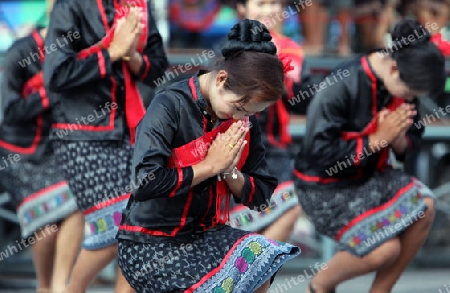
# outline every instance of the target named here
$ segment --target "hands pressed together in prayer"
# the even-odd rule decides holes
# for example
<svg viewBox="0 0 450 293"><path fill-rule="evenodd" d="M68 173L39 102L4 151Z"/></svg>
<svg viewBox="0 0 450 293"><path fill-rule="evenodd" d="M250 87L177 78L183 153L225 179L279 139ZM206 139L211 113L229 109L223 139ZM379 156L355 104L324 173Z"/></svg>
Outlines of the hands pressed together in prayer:
<svg viewBox="0 0 450 293"><path fill-rule="evenodd" d="M120 18L117 22L115 26L113 39L110 45L108 50L112 61L116 61L122 59L125 61L131 61L131 59L135 58L137 53L136 49L138 42L143 30L144 26L141 22L142 16L143 18L143 13L141 9L136 7L131 7L129 12L127 16Z"/></svg>
<svg viewBox="0 0 450 293"><path fill-rule="evenodd" d="M230 126L226 132L220 134L214 139L209 148L206 156L203 161L193 166L194 176L192 183L192 187L209 178L219 175L226 181L230 190L238 199L241 195L245 181L244 177L240 171L235 169L240 159L245 146L248 142L245 138L251 127L243 121L237 121ZM221 176L227 173L233 173L233 176Z"/></svg>
<svg viewBox="0 0 450 293"><path fill-rule="evenodd" d="M379 113L377 124L377 131L372 138L375 142L379 142L384 141L388 144L391 145L394 150L399 153L403 152L406 148L408 144L406 137L406 133L413 123L414 116L418 113L415 108L415 105L412 104L404 103L398 107L395 111L383 110Z"/></svg>
<svg viewBox="0 0 450 293"><path fill-rule="evenodd" d="M207 155L204 160L207 163L213 165L213 174L227 173L231 172L235 168L241 157L243 149L248 142L244 139L250 128L242 121L237 121L230 126L227 131L223 133L219 133L209 148Z"/></svg>

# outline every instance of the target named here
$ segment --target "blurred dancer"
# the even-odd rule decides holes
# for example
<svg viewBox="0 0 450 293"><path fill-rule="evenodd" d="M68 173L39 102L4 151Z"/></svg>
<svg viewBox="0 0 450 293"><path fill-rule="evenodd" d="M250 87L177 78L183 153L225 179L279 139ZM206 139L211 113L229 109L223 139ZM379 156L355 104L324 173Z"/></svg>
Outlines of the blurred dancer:
<svg viewBox="0 0 450 293"><path fill-rule="evenodd" d="M299 198L305 212L314 224L318 232L332 238L339 244L341 249L327 264L328 268L315 275L309 289L310 293L334 292L335 287L345 281L370 272L377 272L370 292L390 292L425 240L433 223L435 199L430 189L401 170L393 169L388 163L389 151L393 151L399 161L419 150L424 128L419 125L418 97L438 93L443 90L445 81L445 61L443 55L431 40L429 32L416 20L401 20L392 31L393 47L382 51L374 52L342 65L329 75L344 74L348 77L322 90L316 95L309 108L305 137L295 165ZM419 32L421 37L412 42L408 42L408 37Z"/></svg>
<svg viewBox="0 0 450 293"><path fill-rule="evenodd" d="M83 248L77 260L66 292L85 292L89 285L101 270L117 256L117 242L115 238L123 211L128 201L131 191L141 183L132 181L130 166L135 129L145 112L135 81L140 81L151 86L154 80L163 74L168 65L161 37L157 29L147 1L133 1L129 3L121 1L90 0L81 3L75 0L57 0L50 20L49 31L46 43L48 47L57 45L58 49L49 55L44 65L44 79L46 85L58 99L52 136L56 141L59 163L63 166L80 210L84 213L86 222ZM119 269L115 292L133 292ZM130 8L128 4L137 5Z"/></svg>
<svg viewBox="0 0 450 293"><path fill-rule="evenodd" d="M341 29L338 42L337 53L342 56L347 56L351 54L351 36L350 27L352 19L351 8L352 10L353 0L315 0L309 2L311 4L299 10L299 15L303 33L305 40L303 46L307 55L321 55L325 52L327 31L331 21L330 14L336 14L336 18L339 23ZM293 4L298 4L295 0ZM298 2L303 3L303 1Z"/></svg>
<svg viewBox="0 0 450 293"><path fill-rule="evenodd" d="M450 0L417 0L418 2L417 8L415 10L415 15L422 25L427 26L431 32L432 36L432 40L446 57L450 57L450 41L443 39L442 33L442 29L447 26L450 19Z"/></svg>
<svg viewBox="0 0 450 293"><path fill-rule="evenodd" d="M82 213L77 210L76 202L53 151L49 136L52 118L51 116L56 100L45 91L42 73L42 64L47 56L44 47L44 39L47 33L47 28L37 27L30 35L16 41L7 52L3 66L3 74L2 97L6 102L3 121L0 127L0 157L2 158L0 168L0 187L8 192L17 206L17 213L20 223L22 236L27 242L17 244L24 246L31 245L34 268L35 268L38 286L37 293L63 292L82 242L84 219ZM47 1L50 12L54 1Z"/></svg>
<svg viewBox="0 0 450 293"><path fill-rule="evenodd" d="M301 212L293 182L293 168L288 147L291 142L291 138L288 130L291 106L287 97L293 97L298 90L300 86L304 62L302 49L297 43L281 34L282 23L275 21L274 16L282 12L282 1L239 0L237 6L237 11L241 17L260 21L268 27L279 56L287 56L292 62L293 70L287 73L284 81L287 90L287 94L263 111L257 114L259 124L262 131L262 140L266 149L266 158L271 175L275 176L278 180L279 184L270 200L266 204L268 208L259 213L248 209L242 205L236 206L233 210L230 223L234 227L250 231L260 232L265 236L274 240L287 241L292 233L295 223ZM306 105L309 101L303 101Z"/></svg>

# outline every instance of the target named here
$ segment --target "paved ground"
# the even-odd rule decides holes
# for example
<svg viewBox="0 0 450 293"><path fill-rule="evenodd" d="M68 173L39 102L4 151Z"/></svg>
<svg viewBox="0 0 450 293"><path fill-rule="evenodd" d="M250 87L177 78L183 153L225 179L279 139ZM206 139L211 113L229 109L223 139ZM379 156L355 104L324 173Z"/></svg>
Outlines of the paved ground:
<svg viewBox="0 0 450 293"><path fill-rule="evenodd" d="M406 272L400 280L392 293L450 293L450 269L445 270L435 270L413 271ZM304 293L309 280L312 275L310 271L292 272L281 271L276 281L268 293ZM373 276L366 276L347 282L337 289L337 293L367 293ZM93 288L87 293L113 293L113 287L104 287L102 288ZM34 290L0 290L1 293L34 293ZM295 278L303 280L303 282L295 281ZM249 292L241 292L244 293L251 293ZM301 274L303 278L299 277Z"/></svg>

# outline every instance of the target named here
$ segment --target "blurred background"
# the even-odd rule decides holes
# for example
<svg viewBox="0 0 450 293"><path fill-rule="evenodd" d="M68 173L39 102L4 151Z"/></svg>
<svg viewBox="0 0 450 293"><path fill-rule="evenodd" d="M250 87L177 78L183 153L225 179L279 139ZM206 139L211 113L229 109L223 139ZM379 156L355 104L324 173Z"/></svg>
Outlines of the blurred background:
<svg viewBox="0 0 450 293"><path fill-rule="evenodd" d="M415 0L403 1L381 0L302 0L292 1L284 0L286 16L279 24L279 31L301 45L311 74L308 78L310 83L319 83L328 72L339 63L375 48L389 45L389 32L398 20L404 17L418 18L423 24L435 22L444 40L450 40L450 0ZM163 38L171 66L166 74L167 80L154 87L139 86L147 106L156 92L173 82L191 75L201 68L210 64L214 59L200 57L204 51L217 50L217 46L231 28L239 19L235 0L150 0L158 28ZM427 184L436 191L438 198L438 211L433 229L427 241L411 267L415 269L450 269L450 119L450 115L437 116L436 112L440 107L450 109L450 82L448 81L445 93L438 97L422 98L421 113L423 117L435 117L427 124L422 151L409 158L401 167ZM47 25L45 0L2 1L0 3L0 75L3 54L17 38L27 35L36 24ZM292 237L292 242L300 246L303 252L300 257L286 266L286 270L304 269L317 262L324 262L330 258L335 248L332 241L316 234L308 219L300 217ZM8 288L33 288L34 274L31 262L31 251L24 250L7 258L0 257L0 290ZM0 192L0 253L21 240L19 226L7 194ZM296 142L301 141L307 116L302 115L291 118L291 132ZM115 281L115 269L112 263L96 280L96 286L108 286ZM190 70L185 66L182 71L176 69L190 63ZM447 70L450 77L450 60L447 60ZM444 284L436 284L436 293ZM295 153L299 150L295 145L291 151Z"/></svg>

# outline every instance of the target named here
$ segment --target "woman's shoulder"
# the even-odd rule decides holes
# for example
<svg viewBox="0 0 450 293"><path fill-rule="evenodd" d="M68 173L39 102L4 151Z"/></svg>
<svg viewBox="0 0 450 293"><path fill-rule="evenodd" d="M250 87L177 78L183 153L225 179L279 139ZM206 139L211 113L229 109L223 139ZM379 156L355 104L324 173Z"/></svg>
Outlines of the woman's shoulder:
<svg viewBox="0 0 450 293"><path fill-rule="evenodd" d="M14 41L8 49L5 55L5 65L9 64L15 66L20 65L21 68L25 69L33 63L39 63L41 55L39 53L38 46L34 38L31 33ZM34 55L33 52L37 52Z"/></svg>
<svg viewBox="0 0 450 293"><path fill-rule="evenodd" d="M178 81L166 86L158 92L157 92L150 105L155 104L164 105L167 109L178 110L183 105L187 105L192 99L189 88L188 80L181 80L183 81Z"/></svg>

